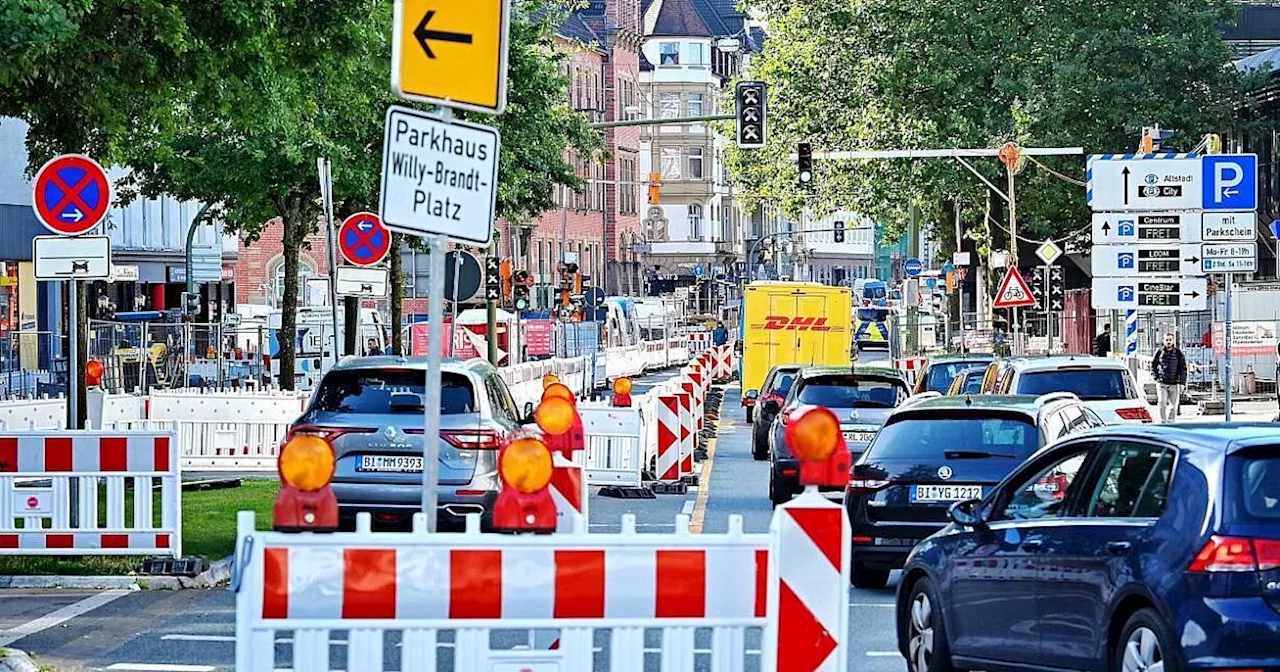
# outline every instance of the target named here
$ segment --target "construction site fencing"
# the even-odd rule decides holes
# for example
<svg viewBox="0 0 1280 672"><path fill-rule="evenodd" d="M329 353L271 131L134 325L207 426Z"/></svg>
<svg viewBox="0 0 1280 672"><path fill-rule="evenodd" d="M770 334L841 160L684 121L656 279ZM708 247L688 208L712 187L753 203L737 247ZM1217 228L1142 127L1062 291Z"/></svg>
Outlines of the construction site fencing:
<svg viewBox="0 0 1280 672"><path fill-rule="evenodd" d="M65 391L67 368L66 349L67 339L63 335L46 331L10 331L0 334L0 399L37 398Z"/></svg>

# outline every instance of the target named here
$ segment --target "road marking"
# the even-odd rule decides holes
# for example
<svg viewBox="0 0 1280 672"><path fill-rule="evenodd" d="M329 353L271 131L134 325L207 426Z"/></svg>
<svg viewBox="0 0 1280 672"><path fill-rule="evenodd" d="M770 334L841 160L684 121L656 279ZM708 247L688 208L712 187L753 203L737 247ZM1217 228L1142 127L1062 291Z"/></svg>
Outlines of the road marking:
<svg viewBox="0 0 1280 672"><path fill-rule="evenodd" d="M161 641L181 641L204 642L229 642L234 643L236 640L235 636L221 635L174 634L166 634L161 637Z"/></svg>
<svg viewBox="0 0 1280 672"><path fill-rule="evenodd" d="M900 652L896 651L866 651L866 657L896 657L898 658L902 657Z"/></svg>
<svg viewBox="0 0 1280 672"><path fill-rule="evenodd" d="M170 664L148 663L115 663L105 667L111 669L127 669L132 672L214 672L215 666L170 666Z"/></svg>
<svg viewBox="0 0 1280 672"><path fill-rule="evenodd" d="M877 608L896 608L896 603L851 603L849 608L864 608L868 607Z"/></svg>
<svg viewBox="0 0 1280 672"><path fill-rule="evenodd" d="M0 647L6 646L24 638L38 633L61 624L111 602L132 592L127 590L115 589L99 593L53 611L45 615L13 628L6 630L0 630Z"/></svg>
<svg viewBox="0 0 1280 672"><path fill-rule="evenodd" d="M691 515L696 504L696 500L686 500L682 508L682 514L687 515Z"/></svg>
<svg viewBox="0 0 1280 672"><path fill-rule="evenodd" d="M707 443L707 459L703 462L701 472L699 476L699 486L695 506L691 516L691 520L689 528L690 533L697 534L701 533L703 527L710 491L710 481L717 444L722 432L732 424L724 413L724 403L722 398L716 433Z"/></svg>

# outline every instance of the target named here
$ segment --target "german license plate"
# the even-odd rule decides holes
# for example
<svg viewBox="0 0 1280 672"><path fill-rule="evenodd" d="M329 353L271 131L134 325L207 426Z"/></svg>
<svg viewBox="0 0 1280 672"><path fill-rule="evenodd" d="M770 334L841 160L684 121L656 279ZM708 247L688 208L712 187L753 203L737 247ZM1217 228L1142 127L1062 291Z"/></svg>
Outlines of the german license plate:
<svg viewBox="0 0 1280 672"><path fill-rule="evenodd" d="M864 444L869 443L874 439L876 432L846 431L844 435L846 442Z"/></svg>
<svg viewBox="0 0 1280 672"><path fill-rule="evenodd" d="M915 502L953 502L982 498L983 494L982 485L949 485L933 484L912 486L911 499Z"/></svg>
<svg viewBox="0 0 1280 672"><path fill-rule="evenodd" d="M366 472L386 472L421 473L423 468L423 458L419 456L396 456L374 455L363 455L360 459L357 471Z"/></svg>

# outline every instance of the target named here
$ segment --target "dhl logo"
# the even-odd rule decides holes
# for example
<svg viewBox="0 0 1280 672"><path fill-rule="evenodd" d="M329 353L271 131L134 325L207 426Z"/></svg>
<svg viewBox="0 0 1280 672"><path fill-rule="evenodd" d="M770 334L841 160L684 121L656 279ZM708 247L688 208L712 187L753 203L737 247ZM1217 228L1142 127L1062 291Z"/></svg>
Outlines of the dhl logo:
<svg viewBox="0 0 1280 672"><path fill-rule="evenodd" d="M756 329L798 331L836 332L844 331L843 327L830 325L827 324L827 318L767 316L764 323L751 326Z"/></svg>

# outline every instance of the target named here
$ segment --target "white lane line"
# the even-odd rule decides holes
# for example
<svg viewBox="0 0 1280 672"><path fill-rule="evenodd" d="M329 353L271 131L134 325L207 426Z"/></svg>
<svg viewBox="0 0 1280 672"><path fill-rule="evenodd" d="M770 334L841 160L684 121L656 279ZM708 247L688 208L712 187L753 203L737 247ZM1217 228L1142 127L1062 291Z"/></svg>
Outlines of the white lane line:
<svg viewBox="0 0 1280 672"><path fill-rule="evenodd" d="M109 669L126 669L130 672L214 672L215 666L170 666L170 664L148 663L115 663L105 667Z"/></svg>
<svg viewBox="0 0 1280 672"><path fill-rule="evenodd" d="M56 626L111 602L132 592L127 590L114 589L98 593L74 603L60 608L40 617L10 629L0 631L0 647L8 646L14 642Z"/></svg>
<svg viewBox="0 0 1280 672"><path fill-rule="evenodd" d="M899 651L866 651L866 657L876 657L881 658L898 657L898 658L902 657Z"/></svg>
<svg viewBox="0 0 1280 672"><path fill-rule="evenodd" d="M167 634L160 637L164 641L181 641L204 642L236 642L235 636L219 635L180 634Z"/></svg>
<svg viewBox="0 0 1280 672"><path fill-rule="evenodd" d="M636 523L635 528L674 528L674 523ZM620 523L591 523L588 528L604 529L607 528L616 529L620 529Z"/></svg>
<svg viewBox="0 0 1280 672"><path fill-rule="evenodd" d="M682 510L682 515L691 515L696 504L696 500L686 500L683 505Z"/></svg>
<svg viewBox="0 0 1280 672"><path fill-rule="evenodd" d="M896 608L896 603L851 603L849 608Z"/></svg>

